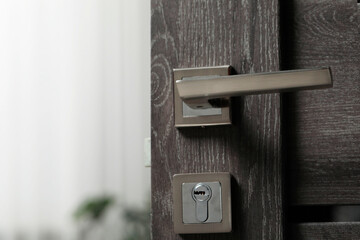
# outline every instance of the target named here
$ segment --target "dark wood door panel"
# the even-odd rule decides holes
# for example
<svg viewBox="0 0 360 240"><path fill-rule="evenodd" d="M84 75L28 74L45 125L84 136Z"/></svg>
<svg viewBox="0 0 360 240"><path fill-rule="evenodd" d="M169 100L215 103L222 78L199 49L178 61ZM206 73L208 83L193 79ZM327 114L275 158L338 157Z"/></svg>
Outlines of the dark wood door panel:
<svg viewBox="0 0 360 240"><path fill-rule="evenodd" d="M284 3L287 10L282 16L283 25L282 46L283 51L282 60L284 68L292 69L331 66L334 83L333 88L327 90L309 91L287 94L283 96L284 112L283 118L287 125L285 130L288 156L289 178L292 180L290 186L292 204L360 204L360 41L358 29L358 9L356 0L329 1L321 0L297 0Z"/></svg>
<svg viewBox="0 0 360 240"><path fill-rule="evenodd" d="M234 126L179 129L174 128L172 68L212 66L230 64L240 73L246 73L279 70L279 33L278 4L277 0L261 1L209 0L176 1L170 0L152 0L152 142L152 232L154 240L187 239L283 239L282 194L282 174L280 116L280 94L260 95L234 99L233 110ZM228 234L182 235L175 235L173 231L172 214L172 198L171 187L173 174L181 173L221 172L226 170L232 174L233 224L233 232Z"/></svg>
<svg viewBox="0 0 360 240"><path fill-rule="evenodd" d="M298 224L293 226L293 233L290 239L297 240L337 240L341 239L352 240L356 240L360 239L360 223L306 223L302 224Z"/></svg>

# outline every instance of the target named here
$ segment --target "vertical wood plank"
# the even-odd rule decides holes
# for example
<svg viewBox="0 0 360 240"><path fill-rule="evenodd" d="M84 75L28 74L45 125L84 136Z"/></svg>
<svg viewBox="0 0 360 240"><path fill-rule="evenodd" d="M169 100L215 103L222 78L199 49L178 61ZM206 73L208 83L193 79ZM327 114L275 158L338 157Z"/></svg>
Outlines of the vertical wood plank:
<svg viewBox="0 0 360 240"><path fill-rule="evenodd" d="M287 118L288 126L286 130L289 156L289 165L291 184L291 204L360 204L360 76L360 35L358 31L358 8L356 0L329 1L325 0L294 0L286 2L287 6L283 21L287 29L283 35L284 41L282 45L284 52L283 65L290 69L307 68L330 66L334 80L333 88L316 91L306 91L288 94L285 98L285 106L284 117Z"/></svg>
<svg viewBox="0 0 360 240"><path fill-rule="evenodd" d="M174 129L172 68L212 66L230 64L240 73L246 73L279 70L279 41L278 0L263 1L243 0L200 0L188 1L152 0L152 153L152 231L153 239L257 239L282 239L283 233L282 198L283 194L282 181L280 106L279 94L258 95L234 99L233 110L234 126L178 129ZM173 174L181 173L220 172L227 171L232 174L233 214L233 232L228 234L178 235L173 234L171 182Z"/></svg>

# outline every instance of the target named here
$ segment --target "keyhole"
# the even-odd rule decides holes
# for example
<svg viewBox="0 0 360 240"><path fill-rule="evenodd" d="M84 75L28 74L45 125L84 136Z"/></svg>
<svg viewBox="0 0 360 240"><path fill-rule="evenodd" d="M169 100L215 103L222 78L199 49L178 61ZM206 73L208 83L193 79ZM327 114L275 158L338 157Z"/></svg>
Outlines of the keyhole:
<svg viewBox="0 0 360 240"><path fill-rule="evenodd" d="M208 202L211 197L211 188L203 183L199 183L193 188L192 192L192 196L196 203L196 215L197 219L201 222L205 222L208 218Z"/></svg>

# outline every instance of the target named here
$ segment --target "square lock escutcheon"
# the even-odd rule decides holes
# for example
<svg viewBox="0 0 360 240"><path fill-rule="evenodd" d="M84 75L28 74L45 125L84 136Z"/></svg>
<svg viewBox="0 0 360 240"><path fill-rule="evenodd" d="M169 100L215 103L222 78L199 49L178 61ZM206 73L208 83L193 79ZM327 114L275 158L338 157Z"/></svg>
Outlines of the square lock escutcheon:
<svg viewBox="0 0 360 240"><path fill-rule="evenodd" d="M231 198L230 177L230 173L202 173L200 174L178 174L174 175L173 184L173 202L174 210L173 215L174 229L175 233L206 233L227 232L231 232Z"/></svg>

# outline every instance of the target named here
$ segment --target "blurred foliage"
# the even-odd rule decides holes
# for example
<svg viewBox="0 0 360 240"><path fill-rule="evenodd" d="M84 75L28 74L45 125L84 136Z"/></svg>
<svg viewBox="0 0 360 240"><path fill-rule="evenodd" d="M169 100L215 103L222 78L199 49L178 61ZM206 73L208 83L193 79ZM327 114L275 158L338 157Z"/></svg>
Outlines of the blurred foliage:
<svg viewBox="0 0 360 240"><path fill-rule="evenodd" d="M107 196L99 196L101 197L97 197L86 200L78 207L74 214L75 219L79 220L82 219L87 218L95 221L100 219L104 214L107 208L114 204L114 200L113 197Z"/></svg>
<svg viewBox="0 0 360 240"><path fill-rule="evenodd" d="M150 204L146 204L148 205L144 208L143 209L135 208L126 208L123 213L123 217L125 221L127 226L126 227L127 231L124 240L150 240Z"/></svg>
<svg viewBox="0 0 360 240"><path fill-rule="evenodd" d="M124 221L125 225L125 233L121 240L150 240L150 204L146 204L146 207L141 208L137 207L124 207L122 213L122 217ZM114 198L109 196L101 196L85 200L77 209L74 214L75 220L84 220L86 219L91 220L94 225L89 225L88 228L83 229L83 231L81 239L87 239L88 233L90 233L92 228L97 225L101 223L101 219L104 215L107 209L112 206L115 202Z"/></svg>

